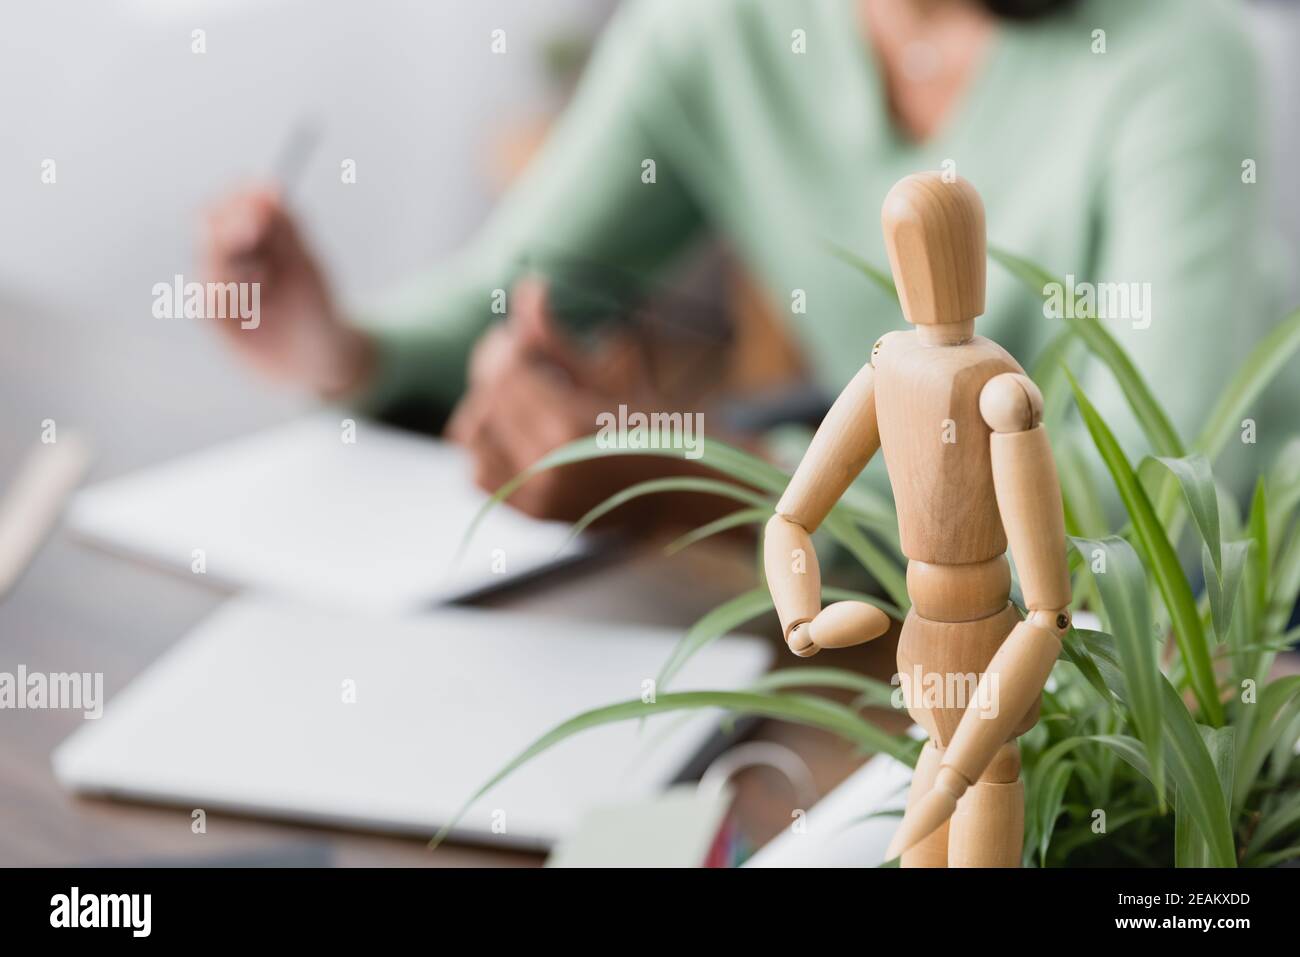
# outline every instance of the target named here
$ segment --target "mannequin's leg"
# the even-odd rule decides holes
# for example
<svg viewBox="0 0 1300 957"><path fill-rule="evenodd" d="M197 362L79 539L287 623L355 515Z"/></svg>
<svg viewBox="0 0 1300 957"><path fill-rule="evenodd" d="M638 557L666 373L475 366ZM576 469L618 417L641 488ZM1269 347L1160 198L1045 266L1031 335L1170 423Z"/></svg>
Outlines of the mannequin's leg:
<svg viewBox="0 0 1300 957"><path fill-rule="evenodd" d="M915 868L924 867L940 868L948 866L949 823L945 823L941 828L903 854L900 863L901 867ZM942 759L942 750L932 740L927 743L918 759L908 797L908 805L928 793L932 786Z"/></svg>
<svg viewBox="0 0 1300 957"><path fill-rule="evenodd" d="M1003 745L979 781L963 795L949 824L948 860L951 867L1020 867L1024 830L1024 787L1019 778L1020 760L1018 745L1014 740Z"/></svg>

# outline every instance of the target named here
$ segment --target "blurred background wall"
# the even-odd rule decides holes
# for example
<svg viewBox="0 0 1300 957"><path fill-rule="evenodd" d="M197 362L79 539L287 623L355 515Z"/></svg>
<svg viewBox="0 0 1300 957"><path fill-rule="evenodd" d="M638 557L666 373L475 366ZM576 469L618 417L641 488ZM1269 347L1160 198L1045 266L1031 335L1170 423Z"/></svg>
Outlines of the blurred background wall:
<svg viewBox="0 0 1300 957"><path fill-rule="evenodd" d="M480 223L509 168L563 101L576 50L598 33L615 0L114 0L0 1L0 377L39 379L52 363L75 366L81 391L44 394L30 415L68 414L92 427L105 389L179 425L185 409L158 409L157 388L198 392L226 405L299 402L239 373L202 323L150 321L151 286L179 272L191 277L197 217L204 204L240 180L267 174L294 124L311 115L321 122L324 137L294 194L294 204L344 300L364 299L458 245ZM1279 228L1300 241L1300 182L1281 158L1300 154L1300 5L1292 0L1242 0L1250 9L1264 60L1277 143L1259 169L1275 191ZM47 337L23 350L36 322L59 323L64 348L50 351ZM147 390L119 374L132 360L163 369ZM340 161L357 162L357 184L339 188ZM43 159L56 160L57 185L44 185L39 177ZM491 31L506 30L507 54L491 53ZM191 52L194 29L205 30L206 53ZM0 404L22 401L0 380Z"/></svg>
<svg viewBox="0 0 1300 957"><path fill-rule="evenodd" d="M296 193L298 205L345 294L373 290L465 239L490 206L494 140L555 107L562 91L547 63L557 43L592 36L612 6L611 0L475 0L471 2L392 0L68 0L55 3L4 1L0 39L0 179L5 227L0 236L0 286L18 296L88 303L84 296L127 294L147 301L151 282L188 267L196 214L202 204L241 179L267 173L292 124L309 115L321 118L324 138ZM357 160L356 187L338 190L340 160ZM57 160L58 188L43 187L38 174L43 158ZM491 30L507 30L507 54L490 52ZM207 53L191 53L191 30L205 29Z"/></svg>
<svg viewBox="0 0 1300 957"><path fill-rule="evenodd" d="M1294 172L1294 158L1300 155L1300 3L1295 0L1258 0L1248 4L1253 35L1260 51L1266 90L1269 97L1268 110L1274 139L1270 159L1273 195L1278 199L1277 224L1290 250L1292 266L1289 271L1291 299L1287 303L1292 306L1300 292L1300 266L1295 263L1295 252L1300 249L1300 178Z"/></svg>
<svg viewBox="0 0 1300 957"><path fill-rule="evenodd" d="M309 115L319 120L323 135L291 201L344 300L364 299L453 248L484 218L508 170L564 99L574 62L613 9L613 0L352 0L0 0L0 409L4 409L0 466L8 466L46 416L112 439L99 462L108 474L150 445L108 414L177 435L194 447L301 405L306 400L268 386L237 367L203 322L153 320L151 286L178 273L194 279L197 220L204 205L240 181L268 174L294 125ZM201 427L200 409L220 406L218 433ZM340 162L356 160L357 184L340 186ZM506 54L491 53L492 30L506 30ZM41 183L42 161L55 160L56 184ZM192 53L194 29L205 30L206 53ZM127 374L148 367L149 377Z"/></svg>

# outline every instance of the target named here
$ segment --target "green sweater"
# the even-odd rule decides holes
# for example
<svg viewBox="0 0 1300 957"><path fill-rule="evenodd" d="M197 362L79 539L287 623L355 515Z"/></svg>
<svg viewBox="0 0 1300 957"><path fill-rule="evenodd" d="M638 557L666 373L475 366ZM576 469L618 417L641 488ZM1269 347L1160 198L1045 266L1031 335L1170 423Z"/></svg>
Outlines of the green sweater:
<svg viewBox="0 0 1300 957"><path fill-rule="evenodd" d="M530 258L557 253L654 277L704 234L720 235L757 277L803 347L814 377L832 395L852 377L881 333L903 325L896 301L827 251L829 240L887 269L880 224L881 199L899 177L950 162L983 196L990 242L1078 280L1150 283L1150 321L1107 321L1183 432L1190 435L1223 378L1279 313L1263 279L1263 185L1242 183L1242 161L1263 155L1253 59L1234 5L1216 0L1087 0L1063 15L1026 25L1003 22L973 81L933 138L920 145L904 139L890 120L881 78L852 0L642 0L623 5L600 45L574 100L538 158L462 254L415 282L370 318L380 330L381 375L365 404L373 409L398 398L451 403L463 388L467 351L493 316L493 289L507 289ZM1043 301L991 262L985 315L976 327L1029 365L1061 324L1044 316ZM1118 389L1099 365L1084 372L1094 403L1131 438ZM796 289L804 291L806 313L791 309ZM646 159L655 161L655 182L642 181ZM802 30L807 52L795 53L795 30Z"/></svg>

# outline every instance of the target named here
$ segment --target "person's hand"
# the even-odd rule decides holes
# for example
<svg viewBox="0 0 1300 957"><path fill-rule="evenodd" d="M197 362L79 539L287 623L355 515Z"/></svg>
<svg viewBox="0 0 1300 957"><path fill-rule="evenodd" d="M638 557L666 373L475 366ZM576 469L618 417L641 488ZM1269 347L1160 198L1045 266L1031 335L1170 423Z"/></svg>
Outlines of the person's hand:
<svg viewBox="0 0 1300 957"><path fill-rule="evenodd" d="M492 493L559 446L597 431L597 415L616 411L620 402L636 408L648 402L651 393L636 350L624 342L610 342L594 353L586 353L571 342L546 310L546 289L540 281L528 278L512 289L510 319L485 333L470 358L468 390L449 421L446 436L466 447L472 457L475 483ZM638 481L669 471L664 460L618 455L541 471L509 498L511 504L533 517L575 520L609 495Z"/></svg>
<svg viewBox="0 0 1300 957"><path fill-rule="evenodd" d="M373 365L373 347L367 336L340 320L320 270L274 188L256 187L236 192L212 206L204 217L201 256L206 282L259 282L259 318L255 327L233 321L216 324L239 356L270 377L307 388L327 398L340 398L363 387Z"/></svg>

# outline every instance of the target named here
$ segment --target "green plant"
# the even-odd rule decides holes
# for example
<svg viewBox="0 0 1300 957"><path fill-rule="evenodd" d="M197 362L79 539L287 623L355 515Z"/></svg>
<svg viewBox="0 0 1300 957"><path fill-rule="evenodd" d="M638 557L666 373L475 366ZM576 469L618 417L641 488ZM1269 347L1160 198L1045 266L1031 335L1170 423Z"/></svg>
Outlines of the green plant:
<svg viewBox="0 0 1300 957"><path fill-rule="evenodd" d="M1277 654L1300 636L1285 629L1300 590L1300 439L1293 439L1257 484L1245 515L1215 483L1211 465L1249 405L1300 348L1300 309L1272 330L1224 387L1199 436L1186 445L1136 368L1096 318L1071 319L1031 371L1045 393L1047 426L1059 438L1071 397L1129 520L1113 534L1106 524L1103 489L1076 445L1057 442L1077 610L1092 611L1103 624L1099 630L1072 629L1044 696L1040 723L1021 740L1026 786L1026 865L1270 866L1300 855L1300 675L1267 680ZM864 748L914 764L918 743L886 734L861 717L860 707L889 705L894 688L854 672L832 667L777 670L747 692L665 691L684 663L709 642L771 610L767 589L762 584L714 609L689 630L660 671L656 702L629 701L583 713L547 733L484 785L466 806L514 769L564 738L596 725L675 710L711 708L794 721L829 730ZM740 508L672 544L674 551L726 530L765 522L790 477L783 470L722 443L706 439L703 459L721 478L662 479L633 486L602 504L575 526L575 532L627 500L664 491L699 492L733 498ZM890 600L871 599L899 617L909 606L892 504L856 484L833 509L823 529L877 581ZM1080 347L1110 368L1154 453L1135 467L1065 366ZM590 437L558 449L496 493L495 504L540 470L612 454L676 454L671 450L602 450ZM1039 294L1054 278L1038 266L996 248L989 255ZM838 247L834 253L892 293L887 275ZM1201 575L1187 575L1176 551L1188 543L1201 552ZM816 689L851 689L858 698L849 706L812 692ZM826 601L866 596L827 587Z"/></svg>

